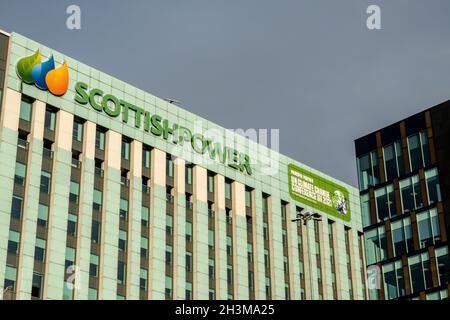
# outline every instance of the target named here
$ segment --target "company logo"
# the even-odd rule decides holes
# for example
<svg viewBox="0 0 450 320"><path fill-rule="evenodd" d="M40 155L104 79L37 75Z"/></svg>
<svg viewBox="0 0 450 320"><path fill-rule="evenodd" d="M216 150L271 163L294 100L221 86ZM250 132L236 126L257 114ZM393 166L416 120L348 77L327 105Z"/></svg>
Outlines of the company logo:
<svg viewBox="0 0 450 320"><path fill-rule="evenodd" d="M68 65L66 61L62 66L55 68L55 64L53 55L47 60L41 63L41 56L39 48L34 54L20 59L17 63L16 67L16 71L19 77L24 83L36 85L39 89L48 90L53 94L59 96L65 94L68 88L69 77L68 72Z"/></svg>

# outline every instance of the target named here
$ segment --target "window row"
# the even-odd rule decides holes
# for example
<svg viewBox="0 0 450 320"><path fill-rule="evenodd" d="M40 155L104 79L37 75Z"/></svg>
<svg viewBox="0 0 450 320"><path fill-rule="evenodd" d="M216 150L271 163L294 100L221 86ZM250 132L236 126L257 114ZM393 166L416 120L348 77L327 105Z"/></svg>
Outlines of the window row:
<svg viewBox="0 0 450 320"><path fill-rule="evenodd" d="M407 146L410 172L414 172L420 168L429 166L431 164L431 160L427 130L424 130L420 132L412 135L407 138ZM382 153L383 164L386 181L389 181L404 174L405 173L404 160L401 141L400 140L391 144L383 146ZM367 154L358 157L357 162L358 178L360 190L365 190L370 186L374 186L380 182L379 168L377 151L373 150Z"/></svg>

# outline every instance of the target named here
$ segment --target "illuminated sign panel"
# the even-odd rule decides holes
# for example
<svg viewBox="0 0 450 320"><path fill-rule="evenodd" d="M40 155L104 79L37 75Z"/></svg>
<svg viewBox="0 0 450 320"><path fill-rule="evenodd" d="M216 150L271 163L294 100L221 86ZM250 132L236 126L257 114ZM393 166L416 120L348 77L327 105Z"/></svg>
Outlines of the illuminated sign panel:
<svg viewBox="0 0 450 320"><path fill-rule="evenodd" d="M343 220L346 221L350 221L350 206L349 193L346 188L292 164L288 164L289 192L292 198L299 202Z"/></svg>

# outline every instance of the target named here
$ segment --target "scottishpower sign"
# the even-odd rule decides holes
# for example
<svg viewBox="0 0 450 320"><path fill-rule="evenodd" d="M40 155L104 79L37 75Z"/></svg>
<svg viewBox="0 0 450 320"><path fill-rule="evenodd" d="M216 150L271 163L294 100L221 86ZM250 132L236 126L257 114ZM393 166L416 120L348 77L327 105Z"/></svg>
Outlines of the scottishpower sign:
<svg viewBox="0 0 450 320"><path fill-rule="evenodd" d="M185 142L190 144L193 150L203 156L206 152L212 160L218 160L220 163L225 164L232 168L251 175L252 171L250 163L250 157L246 154L242 153L235 149L230 148L212 140L205 138L201 133L193 133L190 129L175 123L170 124L168 119L164 119L160 116L156 114L151 115L149 112L140 107L118 98L110 94L105 94L102 90L95 88L89 89L87 84L82 82L78 82L75 87L76 94L75 101L81 104L88 104L97 111L102 112L111 117L118 117L121 115L123 123L129 123L129 113L134 113L134 127L140 128L156 136L169 140L174 144L183 146Z"/></svg>
<svg viewBox="0 0 450 320"><path fill-rule="evenodd" d="M118 98L97 88L89 88L87 84L78 81L75 85L75 102L84 105L88 104L98 112L103 112L110 117L115 118L121 116L123 123L129 123L129 114L134 113L134 127L145 131L169 141L178 146L183 146L187 142L196 153L203 155L207 153L211 160L217 161L224 165L247 174L251 176L252 172L250 157L246 154L217 142L199 133L193 133L190 129L176 123L172 123L156 114L152 114L140 107ZM64 95L67 91L69 82L68 65L66 61L60 68L55 68L53 55L46 61L42 62L39 48L34 54L20 59L16 65L16 72L23 83L35 85L42 90L48 90L56 96Z"/></svg>
<svg viewBox="0 0 450 320"><path fill-rule="evenodd" d="M288 164L289 191L293 199L299 202L304 203L316 209L348 222L350 221L350 208L349 193L346 188L292 164Z"/></svg>

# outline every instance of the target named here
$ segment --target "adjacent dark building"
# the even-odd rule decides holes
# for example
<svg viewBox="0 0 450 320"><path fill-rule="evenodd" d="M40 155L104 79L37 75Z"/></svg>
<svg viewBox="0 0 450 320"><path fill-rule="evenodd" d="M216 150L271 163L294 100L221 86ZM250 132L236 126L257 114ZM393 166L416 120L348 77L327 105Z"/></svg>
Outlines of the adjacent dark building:
<svg viewBox="0 0 450 320"><path fill-rule="evenodd" d="M448 299L450 271L449 249L447 236L450 230L450 100L358 139L355 142L362 213L368 274L369 294L371 299Z"/></svg>

